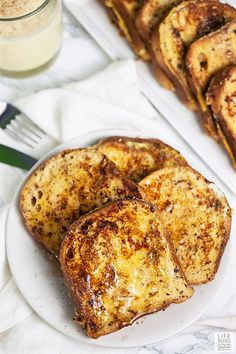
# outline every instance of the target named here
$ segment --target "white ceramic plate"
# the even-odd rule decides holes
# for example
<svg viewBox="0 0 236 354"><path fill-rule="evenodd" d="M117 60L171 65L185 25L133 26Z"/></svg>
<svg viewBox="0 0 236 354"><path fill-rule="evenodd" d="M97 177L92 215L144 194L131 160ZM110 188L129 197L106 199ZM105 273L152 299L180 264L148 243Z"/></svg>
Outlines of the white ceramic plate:
<svg viewBox="0 0 236 354"><path fill-rule="evenodd" d="M18 192L9 211L6 230L7 235L7 251L10 267L15 280L21 292L27 301L38 315L53 327L65 334L84 342L107 347L131 347L145 345L163 340L175 334L195 321L206 309L217 293L226 272L231 248L229 242L221 263L220 268L214 281L207 285L197 287L194 296L187 302L176 305L172 305L164 311L141 318L132 325L112 334L93 340L85 336L81 328L72 322L73 310L63 278L56 265L48 259L46 255L31 237L24 226L18 208ZM140 136L140 132L106 130L92 133L72 140L58 147L48 154L44 159L64 149L74 147L85 147L93 144L102 138L113 135ZM200 160L196 159L191 151L178 137L174 137L167 128L162 127L160 136L151 136L161 138L179 149L193 167L204 173L207 178L216 181L216 179Z"/></svg>

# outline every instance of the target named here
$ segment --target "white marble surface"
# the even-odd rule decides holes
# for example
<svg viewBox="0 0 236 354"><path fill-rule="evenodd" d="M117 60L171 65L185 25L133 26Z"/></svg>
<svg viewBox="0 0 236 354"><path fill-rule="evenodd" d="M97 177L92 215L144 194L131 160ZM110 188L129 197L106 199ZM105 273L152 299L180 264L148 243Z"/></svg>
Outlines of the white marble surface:
<svg viewBox="0 0 236 354"><path fill-rule="evenodd" d="M110 62L110 60L107 56L98 46L96 47L92 39L88 35L68 13L66 9L64 9L64 31L62 47L58 56L52 66L45 71L35 76L23 79L15 79L3 77L0 76L0 96L2 100L12 101L19 97L47 88L62 86L67 83L85 78L107 66ZM87 54L89 50L89 57Z"/></svg>
<svg viewBox="0 0 236 354"><path fill-rule="evenodd" d="M64 38L61 52L52 66L46 71L36 76L25 79L13 79L0 77L0 98L11 102L17 98L46 88L55 87L59 87L72 81L82 79L97 71L102 69L108 65L110 61L101 49L95 47L93 41L68 13L64 9ZM146 347L123 350L114 350L114 353L137 354L157 353L161 354L214 353L214 332L220 330L213 327L206 327L193 325L176 336L163 343ZM84 61L84 56L88 49L91 54ZM88 353L94 352L96 350L91 348ZM104 348L104 353L107 351Z"/></svg>

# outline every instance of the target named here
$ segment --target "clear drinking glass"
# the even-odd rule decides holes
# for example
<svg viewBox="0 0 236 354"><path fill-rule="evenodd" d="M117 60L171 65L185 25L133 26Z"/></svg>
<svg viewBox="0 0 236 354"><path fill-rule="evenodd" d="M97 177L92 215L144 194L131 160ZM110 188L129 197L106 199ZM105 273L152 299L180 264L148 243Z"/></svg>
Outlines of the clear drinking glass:
<svg viewBox="0 0 236 354"><path fill-rule="evenodd" d="M0 6L0 73L12 76L28 76L48 66L59 51L61 45L62 33L62 7L61 0L12 0L4 2L8 5L4 9L4 4Z"/></svg>

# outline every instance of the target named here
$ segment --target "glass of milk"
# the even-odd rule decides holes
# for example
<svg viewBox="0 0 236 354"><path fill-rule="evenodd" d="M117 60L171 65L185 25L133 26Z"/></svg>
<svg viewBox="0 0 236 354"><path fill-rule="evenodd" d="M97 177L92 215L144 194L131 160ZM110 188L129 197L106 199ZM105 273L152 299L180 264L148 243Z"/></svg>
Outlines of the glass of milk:
<svg viewBox="0 0 236 354"><path fill-rule="evenodd" d="M27 76L39 71L50 64L60 49L62 36L62 9L61 0L9 0L7 1L0 1L0 73L14 77Z"/></svg>

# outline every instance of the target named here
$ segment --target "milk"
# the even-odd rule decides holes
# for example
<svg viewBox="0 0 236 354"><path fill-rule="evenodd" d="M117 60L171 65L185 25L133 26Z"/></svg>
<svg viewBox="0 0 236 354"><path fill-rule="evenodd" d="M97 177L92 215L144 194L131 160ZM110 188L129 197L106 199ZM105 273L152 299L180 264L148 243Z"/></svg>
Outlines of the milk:
<svg viewBox="0 0 236 354"><path fill-rule="evenodd" d="M51 60L56 54L60 48L62 31L62 19L61 2L57 0L49 0L47 4L43 7L45 1L39 0L12 0L7 2L7 7L4 8L4 4L0 5L0 66L0 70L8 72L26 72L42 66ZM36 10L42 5L41 10ZM9 20L3 21L1 19L7 19Z"/></svg>

